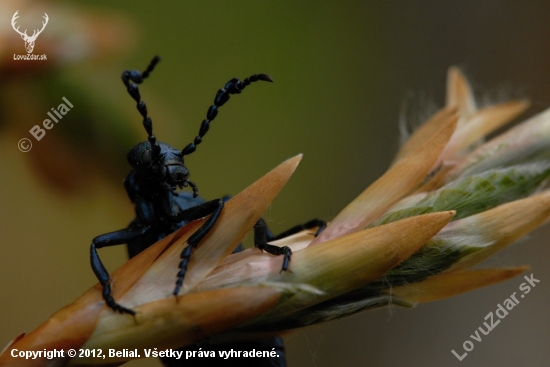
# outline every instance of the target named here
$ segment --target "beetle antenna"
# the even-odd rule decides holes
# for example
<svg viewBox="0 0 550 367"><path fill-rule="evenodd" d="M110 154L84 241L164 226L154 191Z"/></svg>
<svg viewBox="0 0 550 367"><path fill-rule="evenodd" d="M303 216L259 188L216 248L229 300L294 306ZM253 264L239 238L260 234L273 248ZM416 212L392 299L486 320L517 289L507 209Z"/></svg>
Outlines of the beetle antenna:
<svg viewBox="0 0 550 367"><path fill-rule="evenodd" d="M148 140L152 148L152 157L153 161L158 161L161 148L160 147L156 140L155 136L152 132L152 121L148 114L146 104L141 99L140 93L138 88L138 84L141 84L149 75L160 60L160 56L155 56L147 67L145 71L141 72L137 70L126 70L123 72L121 77L124 84L127 88L129 95L135 100L137 104L136 106L143 118L143 125L148 135Z"/></svg>
<svg viewBox="0 0 550 367"><path fill-rule="evenodd" d="M231 94L240 94L242 90L253 82L260 81L264 81L273 82L273 79L269 75L263 74L256 74L247 78L242 81L236 78L231 79L224 87L218 90L213 105L209 107L206 115L206 119L202 121L199 132L192 143L188 144L181 152L181 156L188 155L194 152L197 146L201 143L204 136L208 131L210 127L210 122L217 116L218 108L224 105L229 99Z"/></svg>

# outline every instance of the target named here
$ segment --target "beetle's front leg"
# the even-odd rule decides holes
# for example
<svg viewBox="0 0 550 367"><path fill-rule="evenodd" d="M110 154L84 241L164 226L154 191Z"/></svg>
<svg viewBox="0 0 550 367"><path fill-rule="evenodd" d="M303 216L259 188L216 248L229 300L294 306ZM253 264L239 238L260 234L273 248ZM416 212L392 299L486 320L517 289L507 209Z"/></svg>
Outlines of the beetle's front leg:
<svg viewBox="0 0 550 367"><path fill-rule="evenodd" d="M111 287L109 274L101 261L97 252L97 249L126 243L145 234L151 228L148 226L141 227L131 228L108 233L98 236L93 239L90 249L91 266L98 280L103 288L102 294L107 306L117 312L135 315L134 311L117 304L111 294L112 290Z"/></svg>
<svg viewBox="0 0 550 367"><path fill-rule="evenodd" d="M177 277L176 286L173 293L174 297L178 295L184 280L192 250L194 248L199 244L201 240L205 237L215 224L219 217L224 205L224 201L221 199L215 199L181 211L173 216L173 220L179 221L184 220L188 222L205 217L206 216L212 214L205 222L187 241L188 245L184 249L180 255L181 261L179 264L179 270Z"/></svg>

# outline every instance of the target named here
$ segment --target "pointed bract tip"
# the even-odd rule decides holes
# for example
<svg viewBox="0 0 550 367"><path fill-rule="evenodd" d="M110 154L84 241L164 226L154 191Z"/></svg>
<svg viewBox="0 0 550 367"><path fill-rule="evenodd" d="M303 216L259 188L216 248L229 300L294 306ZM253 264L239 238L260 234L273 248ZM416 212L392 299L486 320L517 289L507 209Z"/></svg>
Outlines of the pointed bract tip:
<svg viewBox="0 0 550 367"><path fill-rule="evenodd" d="M421 282L409 285L392 288L392 296L413 304L430 302L451 297L500 282L507 280L529 269L529 266L519 266L513 268L466 270L444 273L432 277Z"/></svg>
<svg viewBox="0 0 550 367"><path fill-rule="evenodd" d="M280 165L284 165L291 164L294 168L295 169L301 161L303 157L303 153L301 153L289 158Z"/></svg>

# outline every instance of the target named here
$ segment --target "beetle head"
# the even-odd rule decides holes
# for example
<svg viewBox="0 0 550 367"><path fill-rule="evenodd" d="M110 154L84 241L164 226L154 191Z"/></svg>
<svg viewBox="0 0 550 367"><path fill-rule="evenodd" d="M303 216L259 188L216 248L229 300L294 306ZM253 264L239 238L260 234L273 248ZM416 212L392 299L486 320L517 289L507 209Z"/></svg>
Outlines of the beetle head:
<svg viewBox="0 0 550 367"><path fill-rule="evenodd" d="M185 167L181 151L164 143L158 142L160 150L158 155L154 154L150 142L146 141L140 143L132 148L129 152L127 156L128 161L135 171L147 177L161 181L172 187L179 186L180 188L188 186L189 170Z"/></svg>

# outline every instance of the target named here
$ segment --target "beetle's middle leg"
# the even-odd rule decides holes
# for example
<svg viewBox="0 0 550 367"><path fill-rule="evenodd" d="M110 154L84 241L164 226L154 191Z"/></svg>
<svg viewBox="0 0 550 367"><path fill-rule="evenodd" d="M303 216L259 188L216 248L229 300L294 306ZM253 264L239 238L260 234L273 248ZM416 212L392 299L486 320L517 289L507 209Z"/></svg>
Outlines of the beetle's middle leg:
<svg viewBox="0 0 550 367"><path fill-rule="evenodd" d="M212 229L219 217L224 205L224 201L221 199L215 199L184 210L178 213L175 217L177 221L184 220L189 222L206 216L212 214L205 222L187 241L188 245L183 250L180 256L181 260L179 264L179 270L177 277L176 286L173 293L174 297L178 295L184 280L192 251L208 233Z"/></svg>

